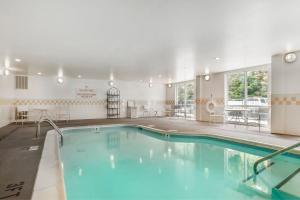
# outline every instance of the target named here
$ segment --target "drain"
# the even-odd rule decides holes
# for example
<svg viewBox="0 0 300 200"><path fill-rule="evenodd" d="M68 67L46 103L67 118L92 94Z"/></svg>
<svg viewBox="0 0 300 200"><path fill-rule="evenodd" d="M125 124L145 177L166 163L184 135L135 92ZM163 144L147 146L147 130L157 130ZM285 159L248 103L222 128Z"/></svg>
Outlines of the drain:
<svg viewBox="0 0 300 200"><path fill-rule="evenodd" d="M28 151L35 151L39 149L39 146L30 146L28 149Z"/></svg>
<svg viewBox="0 0 300 200"><path fill-rule="evenodd" d="M98 133L100 133L100 127L96 127L95 130L96 135Z"/></svg>

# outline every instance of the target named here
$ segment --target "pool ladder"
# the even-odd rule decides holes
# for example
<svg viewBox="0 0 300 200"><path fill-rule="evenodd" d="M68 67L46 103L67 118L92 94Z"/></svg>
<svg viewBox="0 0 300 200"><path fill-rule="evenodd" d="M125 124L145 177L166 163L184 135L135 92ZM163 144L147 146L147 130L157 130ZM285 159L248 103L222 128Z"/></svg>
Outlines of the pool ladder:
<svg viewBox="0 0 300 200"><path fill-rule="evenodd" d="M285 153L285 152L289 152L288 151L300 146L300 142L299 142L287 147L277 151L257 160L254 164L253 168L254 176L258 175L259 174L259 170L257 169L259 164L274 157L274 156Z"/></svg>
<svg viewBox="0 0 300 200"><path fill-rule="evenodd" d="M41 124L41 123L46 122L55 129L55 131L59 134L61 138L60 143L62 147L63 145L63 135L61 131L58 127L51 119L45 118L44 119L40 119L37 126L36 134L36 138L38 138L40 134Z"/></svg>

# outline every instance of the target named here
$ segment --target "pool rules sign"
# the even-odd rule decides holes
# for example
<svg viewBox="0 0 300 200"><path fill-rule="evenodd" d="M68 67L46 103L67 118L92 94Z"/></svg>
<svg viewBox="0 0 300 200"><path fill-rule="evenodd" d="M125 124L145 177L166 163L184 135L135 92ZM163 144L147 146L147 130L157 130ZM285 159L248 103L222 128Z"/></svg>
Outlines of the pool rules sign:
<svg viewBox="0 0 300 200"><path fill-rule="evenodd" d="M96 95L96 90L94 89L88 87L90 86L85 85L84 88L80 88L76 89L76 97L86 99L95 98L97 94Z"/></svg>

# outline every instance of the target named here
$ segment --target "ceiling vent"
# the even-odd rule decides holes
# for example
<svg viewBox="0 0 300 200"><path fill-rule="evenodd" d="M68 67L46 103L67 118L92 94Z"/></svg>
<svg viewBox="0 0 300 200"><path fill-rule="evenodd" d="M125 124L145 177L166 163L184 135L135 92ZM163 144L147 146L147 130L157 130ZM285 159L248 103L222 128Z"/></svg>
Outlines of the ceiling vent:
<svg viewBox="0 0 300 200"><path fill-rule="evenodd" d="M20 89L24 90L28 89L28 76L21 76L17 75L15 81L16 79L16 89Z"/></svg>

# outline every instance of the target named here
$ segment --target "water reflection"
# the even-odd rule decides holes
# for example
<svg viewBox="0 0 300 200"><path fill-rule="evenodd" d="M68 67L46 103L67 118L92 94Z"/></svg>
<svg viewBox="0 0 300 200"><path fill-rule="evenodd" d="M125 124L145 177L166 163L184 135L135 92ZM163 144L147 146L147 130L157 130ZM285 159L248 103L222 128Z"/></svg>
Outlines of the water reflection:
<svg viewBox="0 0 300 200"><path fill-rule="evenodd" d="M157 199L163 195L167 199L175 199L181 197L180 199L248 199L244 194L246 186L251 188L250 193L256 197L253 193L257 188L261 191L266 191L266 187L262 185L245 186L241 189L240 185L244 179L251 175L253 163L260 157L242 150L242 148L227 144L206 139L192 140L187 141L178 139L166 138L161 139L159 135L148 132L144 136L143 132L138 134L136 129L126 128L125 132L122 127L122 131L101 129L101 134L94 134L86 135L86 133L69 135L66 139L66 143L62 149L62 156L65 164L64 169L68 191L71 188L74 199L88 199L87 196L91 199L123 199L138 199L137 197L149 195L153 199ZM77 149L85 149L84 152L78 153ZM254 199L262 199L260 196ZM109 182L113 182L113 184L106 184ZM76 181L76 185L72 183ZM134 198L126 198L130 196Z"/></svg>
<svg viewBox="0 0 300 200"><path fill-rule="evenodd" d="M120 146L120 134L117 132L111 132L108 134L106 134L106 140L107 138L106 146L107 144L107 149L118 149Z"/></svg>

